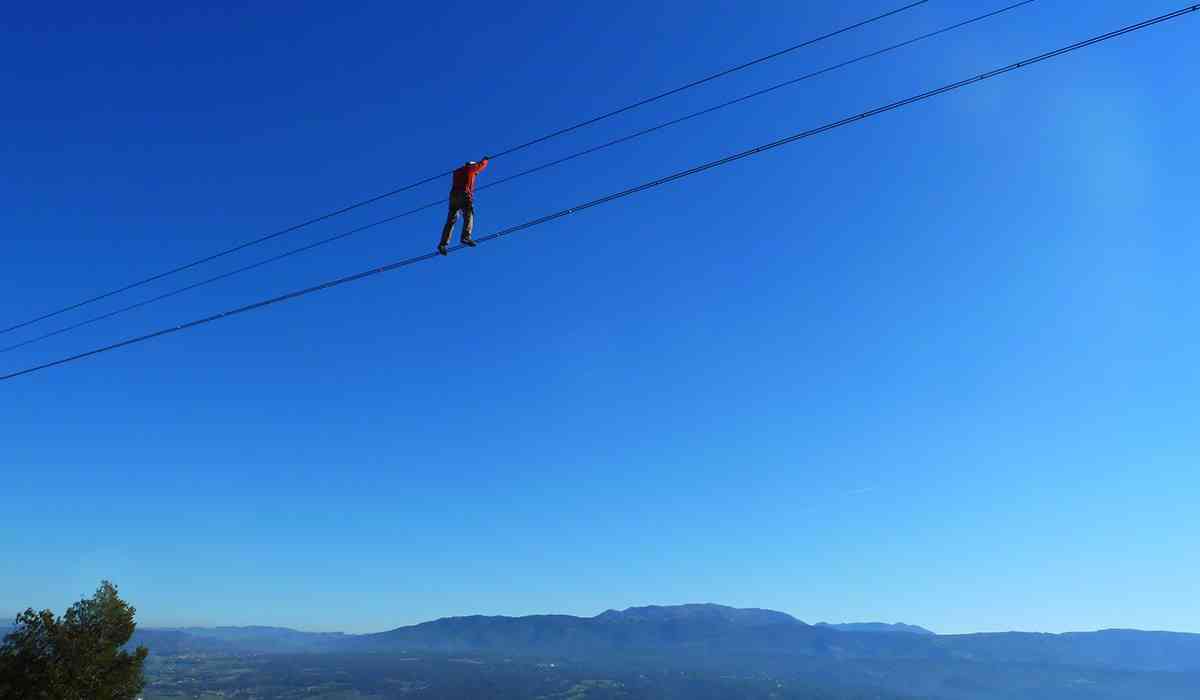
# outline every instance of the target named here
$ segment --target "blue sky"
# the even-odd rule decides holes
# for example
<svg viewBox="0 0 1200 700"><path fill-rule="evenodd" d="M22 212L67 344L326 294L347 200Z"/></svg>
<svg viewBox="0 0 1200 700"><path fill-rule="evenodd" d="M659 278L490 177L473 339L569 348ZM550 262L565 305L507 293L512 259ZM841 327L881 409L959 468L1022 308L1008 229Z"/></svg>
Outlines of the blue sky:
<svg viewBox="0 0 1200 700"><path fill-rule="evenodd" d="M476 250L7 383L0 387L0 460L5 470L0 611L63 606L111 577L148 624L271 624L318 630L372 631L451 614L597 613L609 607L703 601L781 609L806 620L904 620L944 632L1138 627L1200 632L1195 505L1200 499L1200 381L1195 366L1197 123L1200 18L1191 17L523 233ZM0 325L5 326L902 4L761 2L749 7L676 1L637 3L222 3L182 10L144 2L12 7L0 32L4 77ZM484 193L478 200L478 235L1176 8L1160 0L1042 3ZM323 249L0 357L5 372L433 248L443 213L438 208ZM1003 5L940 1L495 162L480 183ZM6 337L23 339L444 196L441 182Z"/></svg>

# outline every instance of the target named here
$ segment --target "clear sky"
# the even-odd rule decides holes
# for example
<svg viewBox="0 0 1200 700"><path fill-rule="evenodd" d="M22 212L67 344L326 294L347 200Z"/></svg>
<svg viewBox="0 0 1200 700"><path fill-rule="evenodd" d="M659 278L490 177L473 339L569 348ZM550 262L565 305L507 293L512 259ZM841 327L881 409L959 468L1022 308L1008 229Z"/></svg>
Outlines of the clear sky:
<svg viewBox="0 0 1200 700"><path fill-rule="evenodd" d="M902 620L945 632L1135 627L1200 632L1200 519L1197 226L1200 18L1193 16L456 255L0 385L2 491L0 611L65 606L110 577L149 624L270 624L317 630L373 631L451 614L593 613L633 605L707 601L781 609L807 621ZM150 2L13 4L1 25L0 325L8 325L897 6L902 2L669 2L575 3L212 2L197 10ZM478 195L478 235L1179 7L1180 0L1041 1L1016 12ZM437 208L300 257L0 357L0 373L432 249L444 214ZM1006 4L936 0L900 16L495 162L480 183ZM446 195L443 181L3 338L14 342Z"/></svg>

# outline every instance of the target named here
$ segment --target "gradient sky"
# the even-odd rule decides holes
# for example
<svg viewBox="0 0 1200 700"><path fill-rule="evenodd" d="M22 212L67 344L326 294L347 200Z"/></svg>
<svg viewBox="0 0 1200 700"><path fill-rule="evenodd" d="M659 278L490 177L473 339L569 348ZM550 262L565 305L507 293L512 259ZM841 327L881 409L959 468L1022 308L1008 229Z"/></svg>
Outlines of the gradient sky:
<svg viewBox="0 0 1200 700"><path fill-rule="evenodd" d="M1135 627L1200 632L1200 519L1197 226L1200 18L1193 16L569 218L468 252L0 385L1 611L65 606L110 577L149 624L272 624L315 630L373 631L451 614L597 613L609 607L706 601L781 609L807 621L902 620L945 632ZM147 2L23 4L7 7L0 37L2 95L0 325L5 326L880 12L904 2L668 2L645 3L213 2L198 10ZM479 195L478 235L1179 7L1168 0L1041 1L1016 12ZM3 372L432 249L443 215L438 208L317 251L0 357ZM920 9L495 162L480 183L1006 4L932 1ZM14 342L444 196L441 182L3 338Z"/></svg>

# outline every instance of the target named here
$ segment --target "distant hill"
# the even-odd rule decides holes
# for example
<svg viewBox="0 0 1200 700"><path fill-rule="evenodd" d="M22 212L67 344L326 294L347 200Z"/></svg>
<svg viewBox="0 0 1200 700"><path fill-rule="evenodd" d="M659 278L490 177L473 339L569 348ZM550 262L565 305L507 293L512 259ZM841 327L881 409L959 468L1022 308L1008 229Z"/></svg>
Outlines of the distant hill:
<svg viewBox="0 0 1200 700"><path fill-rule="evenodd" d="M655 606L606 612L591 618L562 615L537 615L521 617L479 616L445 618L376 634L346 637L347 648L362 650L420 650L457 653L470 651L586 657L617 654L723 655L764 655L814 658L835 661L881 659L1050 664L1137 671L1200 671L1200 635L1114 630L1088 633L1054 634L1012 633L940 636L914 626L865 623L841 630L837 625L808 625L782 612L703 604L679 606Z"/></svg>
<svg viewBox="0 0 1200 700"><path fill-rule="evenodd" d="M203 628L191 627L177 630L187 634L206 639L217 641L242 650L274 653L287 652L318 651L336 648L338 643L344 639L345 635L341 633L312 633L286 628L259 626Z"/></svg>
<svg viewBox="0 0 1200 700"><path fill-rule="evenodd" d="M954 657L971 661L1058 664L1088 667L1150 671L1183 671L1200 672L1200 635L1179 633L1130 630L1103 630L1095 632L1082 632L1059 634L1045 634L1013 632L939 636L937 640L953 653ZM1196 696L1200 699L1200 687Z"/></svg>
<svg viewBox="0 0 1200 700"><path fill-rule="evenodd" d="M177 630L158 629L138 627L127 645L128 649L143 645L154 655L161 655L233 653L241 651L236 647L219 640L196 635Z"/></svg>
<svg viewBox="0 0 1200 700"><path fill-rule="evenodd" d="M924 635L934 635L935 633L923 627L901 623L895 623L891 624L875 622L859 623L839 623L835 624L822 622L815 625L819 627L826 627L845 632L890 633L904 633Z"/></svg>
<svg viewBox="0 0 1200 700"><path fill-rule="evenodd" d="M642 657L704 661L742 659L750 666L793 667L803 659L804 663L1011 664L1144 672L1200 672L1200 634L1121 630L1060 634L1041 634L1016 632L937 636L922 628L903 624L863 623L809 625L785 613L759 609L741 609L711 604L648 606L606 611L593 617L559 615L450 617L373 634L308 633L286 628L248 627L137 629L132 644L146 644L153 654L326 653L429 651L455 654L469 652L585 659Z"/></svg>
<svg viewBox="0 0 1200 700"><path fill-rule="evenodd" d="M930 643L914 646L915 642L932 637L841 632L832 628L811 626L785 613L758 609L737 609L710 603L676 606L654 606L607 611L591 618L562 615L538 615L522 617L478 616L446 618L376 634L358 636L347 641L352 647L363 650L421 650L458 653L473 651L587 657L652 653L689 656L762 654L807 656L833 659L949 656Z"/></svg>
<svg viewBox="0 0 1200 700"><path fill-rule="evenodd" d="M747 627L776 624L805 624L790 615L777 611L754 608L736 608L709 603L668 606L655 606L631 607L621 611L609 610L591 619L607 622L631 623L662 622L705 622Z"/></svg>
<svg viewBox="0 0 1200 700"><path fill-rule="evenodd" d="M357 637L351 643L360 649L421 649L450 652L481 650L516 653L571 655L590 655L640 651L767 650L787 651L824 645L824 639L839 633L812 627L784 613L766 610L734 608L711 604L629 608L622 611L610 610L590 618L562 615L538 615L522 617L478 616L446 618L376 634Z"/></svg>
<svg viewBox="0 0 1200 700"><path fill-rule="evenodd" d="M237 627L138 628L130 642L130 646L145 645L152 653L165 654L204 653L282 653L335 651L340 648L339 643L347 638L341 633L313 633L278 627L249 626Z"/></svg>

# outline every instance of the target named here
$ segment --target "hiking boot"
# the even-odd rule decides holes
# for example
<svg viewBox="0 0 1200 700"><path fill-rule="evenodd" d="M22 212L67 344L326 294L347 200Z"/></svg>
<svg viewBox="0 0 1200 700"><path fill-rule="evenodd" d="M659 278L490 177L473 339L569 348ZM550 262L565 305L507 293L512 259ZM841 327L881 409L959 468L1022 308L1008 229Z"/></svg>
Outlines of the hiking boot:
<svg viewBox="0 0 1200 700"><path fill-rule="evenodd" d="M446 256L447 254L447 245L444 243L440 243L437 247L437 251L439 255Z"/></svg>
<svg viewBox="0 0 1200 700"><path fill-rule="evenodd" d="M468 237L464 237L460 239L460 244L470 247L475 247L477 244L472 238Z"/></svg>

